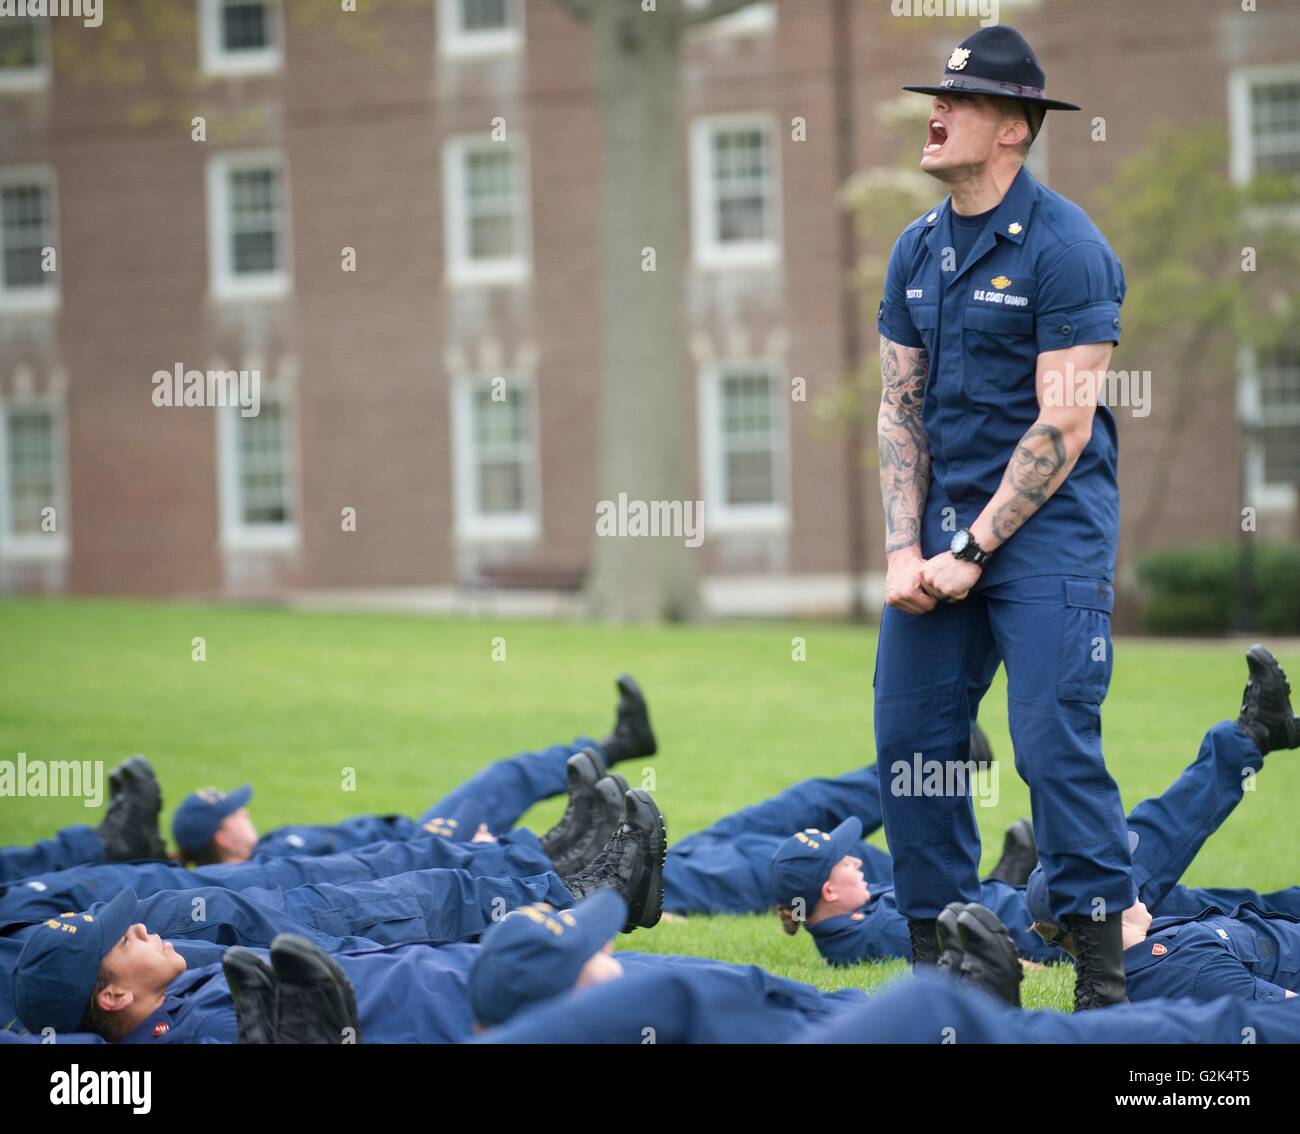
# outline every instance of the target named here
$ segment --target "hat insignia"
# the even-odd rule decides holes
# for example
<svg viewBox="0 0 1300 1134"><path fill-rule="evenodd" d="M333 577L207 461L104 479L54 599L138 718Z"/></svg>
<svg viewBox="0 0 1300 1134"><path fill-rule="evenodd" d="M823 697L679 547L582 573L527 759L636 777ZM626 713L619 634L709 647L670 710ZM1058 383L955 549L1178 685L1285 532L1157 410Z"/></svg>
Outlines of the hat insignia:
<svg viewBox="0 0 1300 1134"><path fill-rule="evenodd" d="M1023 226L1018 222L1012 222L1008 227L1008 232L1013 235L1018 234L1023 231Z"/></svg>
<svg viewBox="0 0 1300 1134"><path fill-rule="evenodd" d="M946 66L948 70L962 70L966 65L968 60L972 53L970 49L958 47L954 49L947 62Z"/></svg>
<svg viewBox="0 0 1300 1134"><path fill-rule="evenodd" d="M995 288L1001 290L1007 288L1013 282L1004 275L999 275L990 281Z"/></svg>

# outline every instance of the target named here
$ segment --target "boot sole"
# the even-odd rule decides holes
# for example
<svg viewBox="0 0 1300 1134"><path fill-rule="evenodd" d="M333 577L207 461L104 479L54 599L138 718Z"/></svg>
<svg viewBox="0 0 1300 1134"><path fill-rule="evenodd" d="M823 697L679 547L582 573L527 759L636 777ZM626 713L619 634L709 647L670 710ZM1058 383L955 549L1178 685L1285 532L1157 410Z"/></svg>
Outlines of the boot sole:
<svg viewBox="0 0 1300 1134"><path fill-rule="evenodd" d="M650 819L648 830L647 866L644 877L638 888L624 933L634 928L651 928L661 920L664 895L663 871L666 858L667 844L666 818L647 790L637 789L627 793L629 822L633 813L632 804L635 800L639 821L637 825L643 829L645 820Z"/></svg>

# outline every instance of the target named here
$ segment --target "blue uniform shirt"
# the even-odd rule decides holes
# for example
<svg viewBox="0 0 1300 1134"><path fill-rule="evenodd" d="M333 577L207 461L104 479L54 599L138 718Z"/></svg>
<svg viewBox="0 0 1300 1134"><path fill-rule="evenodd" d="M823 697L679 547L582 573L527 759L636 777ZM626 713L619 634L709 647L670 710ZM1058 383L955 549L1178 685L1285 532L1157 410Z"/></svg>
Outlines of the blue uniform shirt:
<svg viewBox="0 0 1300 1134"><path fill-rule="evenodd" d="M1284 915L1263 916L1251 904L1243 904L1229 915L1210 907L1194 918L1170 917L1153 919L1147 938L1124 952L1128 994L1131 1000L1187 997L1205 1002L1225 995L1268 1001L1285 999L1287 989L1276 980L1295 980L1296 951L1300 940L1300 923Z"/></svg>
<svg viewBox="0 0 1300 1134"><path fill-rule="evenodd" d="M890 258L877 322L881 335L903 346L927 348L930 361L922 417L932 459L931 483L922 526L922 553L928 558L948 549L953 532L972 523L997 490L1018 442L1037 418L1036 365L1039 353L1120 339L1119 312L1126 288L1121 264L1098 229L1079 207L1038 183L1022 168L962 262L944 272L945 250L955 247L950 198L909 225L897 240ZM1090 440L1069 477L1046 503L997 552L980 577L980 587L1038 574L1065 574L1112 578L1118 528L1117 437L1111 409L1099 406Z"/></svg>
<svg viewBox="0 0 1300 1134"><path fill-rule="evenodd" d="M453 1043L468 1038L473 1028L467 983L477 946L460 944L413 943L344 951L333 955L354 988L363 1043ZM210 964L181 973L168 987L162 1007L122 1039L127 1043L236 1043L237 1019L229 988L220 964Z"/></svg>

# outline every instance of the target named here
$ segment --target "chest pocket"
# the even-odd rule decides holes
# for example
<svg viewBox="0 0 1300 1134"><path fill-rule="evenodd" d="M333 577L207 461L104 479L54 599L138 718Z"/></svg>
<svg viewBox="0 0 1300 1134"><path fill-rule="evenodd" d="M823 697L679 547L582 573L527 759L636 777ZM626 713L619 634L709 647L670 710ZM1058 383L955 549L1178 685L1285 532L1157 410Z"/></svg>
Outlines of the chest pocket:
<svg viewBox="0 0 1300 1134"><path fill-rule="evenodd" d="M912 301L908 303L909 315L927 350L933 359L935 347L935 336L938 320L938 308L935 302L918 302Z"/></svg>
<svg viewBox="0 0 1300 1134"><path fill-rule="evenodd" d="M1023 387L1033 392L1033 372L1038 352L1035 335L1035 281L1028 277L1018 277L1004 290L998 290L986 281L973 287L962 316L963 345L968 381L976 389L1004 392ZM997 296L1000 302L992 302L980 295ZM1023 306L1015 305L1017 299L1028 300Z"/></svg>

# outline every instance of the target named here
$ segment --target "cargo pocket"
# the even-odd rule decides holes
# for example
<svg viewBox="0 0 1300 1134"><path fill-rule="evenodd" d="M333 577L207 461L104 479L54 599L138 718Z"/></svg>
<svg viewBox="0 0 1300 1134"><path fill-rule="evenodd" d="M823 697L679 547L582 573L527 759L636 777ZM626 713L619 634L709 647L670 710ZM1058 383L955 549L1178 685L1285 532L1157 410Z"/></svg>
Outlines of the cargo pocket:
<svg viewBox="0 0 1300 1134"><path fill-rule="evenodd" d="M1101 704L1108 689L1113 664L1110 619L1113 602L1113 586L1102 579L1065 579L1065 607L1059 652L1057 697L1062 700Z"/></svg>

